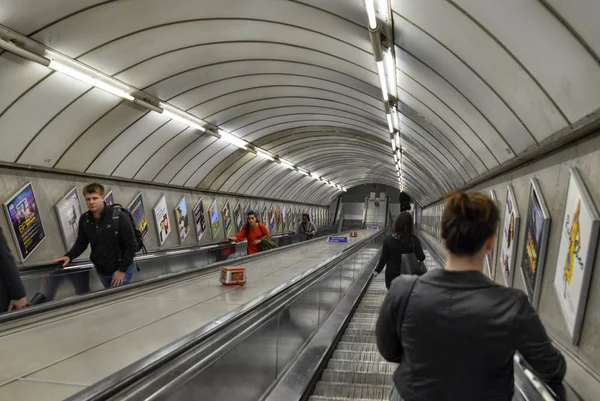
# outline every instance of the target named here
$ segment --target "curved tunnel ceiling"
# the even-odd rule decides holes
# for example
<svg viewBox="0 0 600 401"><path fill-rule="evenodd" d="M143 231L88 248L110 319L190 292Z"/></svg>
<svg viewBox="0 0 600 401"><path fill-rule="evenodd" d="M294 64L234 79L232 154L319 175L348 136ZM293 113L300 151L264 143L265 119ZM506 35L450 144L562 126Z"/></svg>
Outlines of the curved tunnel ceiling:
<svg viewBox="0 0 600 401"><path fill-rule="evenodd" d="M116 1L82 0L5 0L0 7L0 25L117 79L154 98L168 103L346 188L372 182L399 186L376 63L372 50L363 0L293 1L271 0L138 0ZM600 29L593 16L600 15L600 3L551 0L392 0L378 3L379 10L388 10L387 20L395 56L399 127L403 135L405 191L421 203L430 203L452 189L464 185L560 135L566 135L597 117L600 106ZM144 109L89 85L4 51L0 57L0 161L241 194L326 204L339 194L339 190L157 113Z"/></svg>

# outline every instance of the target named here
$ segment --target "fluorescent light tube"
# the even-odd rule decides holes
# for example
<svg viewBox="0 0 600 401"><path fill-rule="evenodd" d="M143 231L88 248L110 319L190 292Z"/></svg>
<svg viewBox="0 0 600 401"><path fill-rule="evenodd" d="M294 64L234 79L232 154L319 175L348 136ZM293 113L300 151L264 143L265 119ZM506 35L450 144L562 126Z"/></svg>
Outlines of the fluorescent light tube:
<svg viewBox="0 0 600 401"><path fill-rule="evenodd" d="M398 161L398 157L396 153L394 153L394 160L396 164Z"/></svg>
<svg viewBox="0 0 600 401"><path fill-rule="evenodd" d="M396 143L394 139L391 139L391 145L394 152L395 152L397 148L396 147Z"/></svg>
<svg viewBox="0 0 600 401"><path fill-rule="evenodd" d="M385 70L383 62L379 61L381 62L377 62L377 66L379 75L381 88L383 97L383 100L387 102L389 100L386 79Z"/></svg>
<svg viewBox="0 0 600 401"><path fill-rule="evenodd" d="M395 61L393 57L392 50L388 49L384 55L384 59L385 65L387 69L387 82L389 90L392 95L396 96L397 89L396 78L396 74Z"/></svg>
<svg viewBox="0 0 600 401"><path fill-rule="evenodd" d="M393 110L392 116L393 126L397 129L399 129L399 122L398 115L396 110Z"/></svg>
<svg viewBox="0 0 600 401"><path fill-rule="evenodd" d="M377 29L377 22L375 8L374 4L374 0L365 0L365 4L367 12L368 18L369 28L373 30Z"/></svg>
<svg viewBox="0 0 600 401"><path fill-rule="evenodd" d="M127 100L133 101L134 97L121 88L124 86L117 87L101 80L96 78L92 75L89 75L65 63L54 60L51 60L49 67L50 68L95 87ZM97 73L93 75L99 75Z"/></svg>
<svg viewBox="0 0 600 401"><path fill-rule="evenodd" d="M400 136L398 132L396 132L394 136L395 136L396 146L399 150L400 148Z"/></svg>
<svg viewBox="0 0 600 401"><path fill-rule="evenodd" d="M280 159L280 163L284 166L289 169L295 169L295 166L291 163L286 160L282 159Z"/></svg>
<svg viewBox="0 0 600 401"><path fill-rule="evenodd" d="M392 117L391 114L386 114L386 116L388 124L388 128L391 134L392 133L393 135L394 131L394 126L392 121Z"/></svg>
<svg viewBox="0 0 600 401"><path fill-rule="evenodd" d="M244 150L247 150L247 142L242 139L235 136L230 133L223 130L218 130L218 132L221 136L221 140L222 139L228 142L233 145L238 147Z"/></svg>
<svg viewBox="0 0 600 401"><path fill-rule="evenodd" d="M297 171L302 174L307 176L310 174L307 171L301 168L297 168Z"/></svg>
<svg viewBox="0 0 600 401"><path fill-rule="evenodd" d="M318 180L319 178L319 176L315 173L310 173L310 176L313 177L313 178Z"/></svg>
<svg viewBox="0 0 600 401"><path fill-rule="evenodd" d="M258 148L256 148L257 155L268 160L273 161L275 160L273 156L269 153Z"/></svg>

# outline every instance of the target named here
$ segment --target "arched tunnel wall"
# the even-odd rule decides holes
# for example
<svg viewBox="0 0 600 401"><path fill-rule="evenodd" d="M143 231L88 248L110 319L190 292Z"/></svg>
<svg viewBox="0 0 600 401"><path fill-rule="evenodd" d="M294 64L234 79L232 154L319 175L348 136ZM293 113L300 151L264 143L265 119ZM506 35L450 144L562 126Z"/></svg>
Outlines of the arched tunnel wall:
<svg viewBox="0 0 600 401"><path fill-rule="evenodd" d="M505 285L501 271L500 254L504 213L508 184L512 185L521 219L518 232L517 247L514 271L514 287L525 291L525 282L520 271L520 264L525 243L526 222L528 210L531 178L536 178L551 216L550 228L542 280L541 294L538 311L549 334L560 345L569 363L567 376L569 383L573 385L584 399L597 399L600 388L600 276L600 255L595 256L579 345L572 345L554 286L555 269L563 269L564 255L559 254L560 237L564 235L563 218L569 181L569 167L577 168L596 208L600 208L600 132L587 138L519 168L473 187L468 190L489 194L492 189L497 197L500 210L499 241L495 258L495 282ZM598 243L589 244L595 251L598 247ZM424 213L438 204L424 208Z"/></svg>
<svg viewBox="0 0 600 401"><path fill-rule="evenodd" d="M55 258L63 255L66 251L54 205L67 194L73 187L77 187L83 211L87 210L82 192L83 187L91 182L98 182L105 186L106 191L112 191L116 202L126 207L141 192L143 200L145 212L148 223L148 234L144 241L148 251L215 242L225 240L222 211L225 203L229 201L232 216L234 207L240 202L242 215L249 201L254 210L257 204L262 208L265 203L269 209L271 206L297 210L310 209L321 212L319 225L326 225L330 206L286 202L269 199L244 197L233 194L205 192L197 190L146 184L138 182L104 179L91 176L56 173L23 169L0 168L0 204L4 202L28 182L32 182L46 238L24 263L19 260L9 229L9 224L5 211L1 212L0 224L15 258L20 265L32 265L49 262ZM152 210L164 193L171 223L173 229L162 246L159 245L158 236ZM183 243L180 243L177 233L175 221L175 208L182 198L185 197L190 221L190 231ZM192 210L200 198L203 201L207 230L199 243L196 238ZM210 227L209 208L215 198L218 202L218 212L221 224L218 234L213 238ZM272 233L281 233L287 231L276 226ZM89 249L81 257L88 257ZM235 222L232 235L235 230Z"/></svg>

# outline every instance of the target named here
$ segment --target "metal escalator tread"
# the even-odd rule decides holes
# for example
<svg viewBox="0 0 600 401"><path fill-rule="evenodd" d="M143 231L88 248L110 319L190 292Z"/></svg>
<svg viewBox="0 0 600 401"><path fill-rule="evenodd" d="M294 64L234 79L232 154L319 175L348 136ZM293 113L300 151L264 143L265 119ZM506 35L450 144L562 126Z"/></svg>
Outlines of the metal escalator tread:
<svg viewBox="0 0 600 401"><path fill-rule="evenodd" d="M387 400L392 386L392 374L397 365L387 362L381 356L376 345L375 330L376 322L379 310L386 293L383 277L378 275L370 284L343 334L309 400L310 401L346 401L353 400L366 401Z"/></svg>

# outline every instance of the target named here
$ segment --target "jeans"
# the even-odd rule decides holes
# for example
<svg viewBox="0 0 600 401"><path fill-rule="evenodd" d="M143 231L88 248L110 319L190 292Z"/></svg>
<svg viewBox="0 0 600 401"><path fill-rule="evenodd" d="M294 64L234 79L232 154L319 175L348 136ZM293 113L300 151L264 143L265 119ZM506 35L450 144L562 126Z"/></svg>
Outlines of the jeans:
<svg viewBox="0 0 600 401"><path fill-rule="evenodd" d="M134 264L131 264L126 271L125 274L124 280L122 285L125 285L130 283L133 275L134 268ZM105 288L110 288L111 283L112 279L112 274L110 275L106 275L98 274L100 280Z"/></svg>
<svg viewBox="0 0 600 401"><path fill-rule="evenodd" d="M392 401L402 401L402 399L395 386L394 384L390 393L389 400Z"/></svg>

